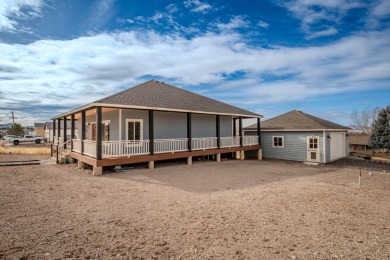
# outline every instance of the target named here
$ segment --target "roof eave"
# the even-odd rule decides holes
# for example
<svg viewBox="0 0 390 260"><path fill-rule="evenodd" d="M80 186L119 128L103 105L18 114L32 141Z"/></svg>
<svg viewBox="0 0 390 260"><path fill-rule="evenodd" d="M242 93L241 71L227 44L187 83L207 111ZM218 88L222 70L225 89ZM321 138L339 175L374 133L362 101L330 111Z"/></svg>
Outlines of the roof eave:
<svg viewBox="0 0 390 260"><path fill-rule="evenodd" d="M167 108L153 107L140 106L128 105L113 104L101 103L91 103L86 105L69 111L58 115L51 118L51 120L59 119L59 118L83 111L93 107L105 107L116 108L133 109L150 110L161 111L176 112L191 113L206 114L219 115L234 116L252 118L262 118L263 116L258 114L252 113L254 114L243 114L227 113L213 112L201 111L187 110Z"/></svg>

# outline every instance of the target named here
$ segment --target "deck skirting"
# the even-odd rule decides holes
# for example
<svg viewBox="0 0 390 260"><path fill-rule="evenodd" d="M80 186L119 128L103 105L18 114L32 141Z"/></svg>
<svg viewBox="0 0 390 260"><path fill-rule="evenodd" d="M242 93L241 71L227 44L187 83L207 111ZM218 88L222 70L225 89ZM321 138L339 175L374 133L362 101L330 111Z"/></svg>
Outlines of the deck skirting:
<svg viewBox="0 0 390 260"><path fill-rule="evenodd" d="M70 156L75 159L95 167L113 166L118 165L128 164L146 162L164 160L183 158L190 157L208 155L212 155L242 151L257 150L261 149L261 145L252 145L250 146L243 146L226 148L201 150L180 152L168 153L163 153L151 155L152 154L144 155L139 155L125 156L109 158L104 158L100 160L75 152L71 152Z"/></svg>

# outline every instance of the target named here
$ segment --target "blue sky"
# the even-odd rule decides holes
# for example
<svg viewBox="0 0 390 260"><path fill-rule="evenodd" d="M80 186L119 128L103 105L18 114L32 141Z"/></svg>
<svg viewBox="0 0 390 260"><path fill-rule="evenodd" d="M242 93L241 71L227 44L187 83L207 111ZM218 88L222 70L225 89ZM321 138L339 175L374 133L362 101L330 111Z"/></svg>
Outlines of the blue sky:
<svg viewBox="0 0 390 260"><path fill-rule="evenodd" d="M9 123L12 110L16 113L17 121L25 125L48 120L52 116L130 87L152 78L164 81L173 85L264 115L265 119L295 109L346 125L350 124L349 115L353 109L359 110L369 106L385 107L390 104L390 0L361 1L357 0L320 0L206 1L196 0L174 1L97 0L1 0L0 5L0 124Z"/></svg>

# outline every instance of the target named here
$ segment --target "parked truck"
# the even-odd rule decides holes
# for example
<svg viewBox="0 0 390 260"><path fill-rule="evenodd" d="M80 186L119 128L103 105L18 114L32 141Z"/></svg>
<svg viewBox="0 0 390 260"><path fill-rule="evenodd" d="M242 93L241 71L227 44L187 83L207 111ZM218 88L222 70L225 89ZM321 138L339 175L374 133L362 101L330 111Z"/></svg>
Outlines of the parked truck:
<svg viewBox="0 0 390 260"><path fill-rule="evenodd" d="M41 143L42 139L42 137L41 136L27 135L20 135L22 136L11 138L10 137L9 142L14 144L15 145L19 145L19 143L24 142L35 142L37 144Z"/></svg>

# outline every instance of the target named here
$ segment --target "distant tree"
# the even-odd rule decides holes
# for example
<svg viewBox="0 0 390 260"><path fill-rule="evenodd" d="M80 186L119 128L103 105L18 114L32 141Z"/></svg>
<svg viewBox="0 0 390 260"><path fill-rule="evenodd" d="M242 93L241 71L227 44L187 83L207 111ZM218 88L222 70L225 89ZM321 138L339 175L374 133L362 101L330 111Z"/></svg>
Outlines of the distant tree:
<svg viewBox="0 0 390 260"><path fill-rule="evenodd" d="M385 108L381 110L380 110L376 119L373 123L372 126L372 130L371 135L369 140L369 144L372 148L381 149L390 149L390 105Z"/></svg>
<svg viewBox="0 0 390 260"><path fill-rule="evenodd" d="M371 108L372 107L367 107L360 111L354 110L353 110L350 116L350 117L352 124L352 128L363 131L365 133L370 133L372 124L376 118L380 109L379 107Z"/></svg>
<svg viewBox="0 0 390 260"><path fill-rule="evenodd" d="M14 124L13 124L11 128L8 130L8 134L11 135L16 135L18 136L23 134L24 132L24 131L21 125L17 123L16 123Z"/></svg>

